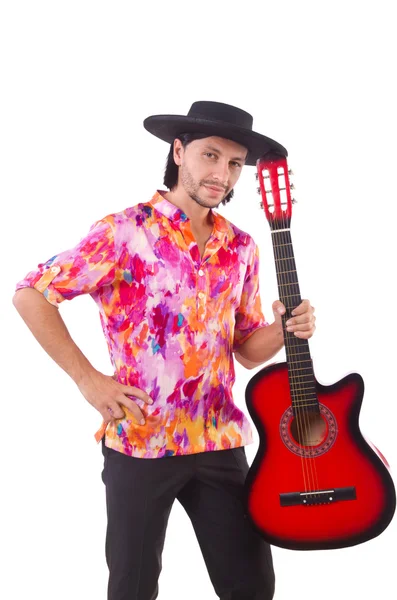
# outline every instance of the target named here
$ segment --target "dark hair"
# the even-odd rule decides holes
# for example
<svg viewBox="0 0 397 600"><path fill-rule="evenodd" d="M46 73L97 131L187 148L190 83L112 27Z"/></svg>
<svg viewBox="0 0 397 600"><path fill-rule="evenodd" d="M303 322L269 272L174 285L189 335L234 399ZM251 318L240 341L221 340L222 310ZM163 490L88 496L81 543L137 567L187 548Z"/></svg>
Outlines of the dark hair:
<svg viewBox="0 0 397 600"><path fill-rule="evenodd" d="M166 187L171 190L177 185L178 179L178 170L179 168L176 164L173 157L174 142L172 141L166 163L163 182ZM180 140L184 149L188 146L188 144L195 140L209 137L209 134L197 133L185 133L178 135L176 139ZM222 204L225 205L231 200L234 194L234 190L231 190L227 196L222 200Z"/></svg>

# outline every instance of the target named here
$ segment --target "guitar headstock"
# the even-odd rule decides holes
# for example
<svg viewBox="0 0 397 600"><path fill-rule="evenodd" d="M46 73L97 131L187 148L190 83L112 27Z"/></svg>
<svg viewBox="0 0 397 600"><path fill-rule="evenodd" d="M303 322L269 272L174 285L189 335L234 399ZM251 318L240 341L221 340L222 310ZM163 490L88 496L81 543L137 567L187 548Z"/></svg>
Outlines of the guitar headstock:
<svg viewBox="0 0 397 600"><path fill-rule="evenodd" d="M256 178L259 182L258 192L262 197L261 208L264 208L266 216L272 230L289 228L292 215L292 204L296 202L291 196L291 190L295 188L290 182L289 175L294 174L288 168L286 157L280 155L268 154L258 159L256 164L257 168Z"/></svg>

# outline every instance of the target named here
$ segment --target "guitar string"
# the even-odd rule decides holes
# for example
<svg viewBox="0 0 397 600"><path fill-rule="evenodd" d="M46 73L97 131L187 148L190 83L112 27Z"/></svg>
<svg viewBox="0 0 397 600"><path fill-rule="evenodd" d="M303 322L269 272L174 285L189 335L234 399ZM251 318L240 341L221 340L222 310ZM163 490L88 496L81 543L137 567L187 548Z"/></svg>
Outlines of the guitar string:
<svg viewBox="0 0 397 600"><path fill-rule="evenodd" d="M277 266L278 270L277 274L279 283L283 286L288 283L283 276L283 271L289 271L289 266L283 266L287 261L282 259L288 258L283 255L282 247L278 242L277 237L280 237L280 232L275 235L272 235L273 244L275 256L278 262ZM308 491L310 484L310 474L308 470L308 466L305 461L304 456L305 455L299 452L303 477L305 493ZM291 395L293 399L294 377L293 370L287 370L292 390L291 389ZM300 444L302 439L301 425L299 419L296 420L298 431L298 440ZM285 344L288 349L289 346L289 332L285 331ZM285 300L280 292L280 298L285 305ZM284 323L285 319L282 318L283 324L283 330L285 326Z"/></svg>
<svg viewBox="0 0 397 600"><path fill-rule="evenodd" d="M305 491L314 486L313 472L311 461L307 459L304 446L304 432L308 437L308 429L306 419L302 420L299 415L303 414L298 405L296 412L296 420L298 440L303 449L299 451L301 458L302 470L304 481ZM275 240L279 258L287 259L282 262L294 262L288 249L293 246L288 242L288 237L285 231L280 231ZM299 406L299 399L305 398L298 386L298 382L296 372L294 368L294 363L297 359L292 358L292 352L289 352L290 363L289 376L293 401L293 405L297 403ZM290 266L289 264L280 268L280 277L282 288L287 287L292 290L292 279ZM285 329L285 342L288 350L297 349L299 342L298 338ZM285 216L285 211L281 211L281 229L286 229L289 225ZM288 303L284 294L280 294L287 309ZM305 483L307 478L309 486ZM281 246L279 241L281 235ZM278 182L278 172L276 175ZM284 322L283 327L285 328Z"/></svg>
<svg viewBox="0 0 397 600"><path fill-rule="evenodd" d="M299 350L301 347L301 338L296 337L294 332L286 332L288 348L296 351L293 358L291 355L290 360L292 375L292 382L293 394L296 407L296 421L298 428L298 433L299 441L302 447L301 451L309 474L309 480L311 491L315 486L315 474L313 469L312 452L310 444L304 444L305 440L310 441L311 430L305 405L307 400L305 390L305 383L299 380L297 367L299 366L301 358ZM294 268L294 261L292 247L292 241L287 232L281 232L283 247L285 250L285 257L289 259L290 264L286 270L288 287L292 295L292 285L299 286L298 281L294 282L293 272L297 273ZM285 212L282 212L282 217L283 229L287 228L288 223L285 217ZM293 294L300 299L300 293ZM284 302L288 305L288 301Z"/></svg>
<svg viewBox="0 0 397 600"><path fill-rule="evenodd" d="M306 471L309 487L304 491L309 491L314 485L314 475L311 461L307 457L305 449L304 438L308 439L309 431L305 410L303 406L305 398L304 391L298 381L296 367L299 362L298 349L300 347L298 338L291 332L285 331L286 341L286 345L290 355L289 358L290 369L289 370L293 403L295 405L296 413L295 420L297 425L298 439L301 446L300 452ZM280 248L282 257L287 259L288 265L282 269L286 277L282 277L282 281L286 284L286 287L292 291L292 286L295 282L292 281L292 273L293 259L290 254L291 245L288 239L287 232L280 232L277 237L281 237L281 244ZM286 229L288 224L283 211L282 216L282 229ZM284 297L284 303L288 308L289 302ZM292 350L296 350L296 356L292 354Z"/></svg>
<svg viewBox="0 0 397 600"><path fill-rule="evenodd" d="M312 439L312 429L310 417L311 408L306 406L309 394L305 391L306 383L299 380L297 375L295 381L295 389L299 392L298 397L299 403L305 405L299 407L296 418L298 423L303 415L303 427L305 432L309 457L308 461L314 490L319 489L316 463L314 459L314 449L310 442ZM289 286L292 293L292 285L296 285L298 289L297 297L301 299L292 242L290 230L290 223L287 222L286 211L282 211L282 217L283 229L289 230L282 232L283 243L288 244L282 247L286 249L286 253L290 259L292 269L288 268L287 272ZM298 349L303 347L302 342L308 346L308 342L302 338L295 336L294 332L291 332L292 348L297 351L294 360L295 366L300 364L301 357ZM287 182L287 176L284 171L284 175L285 185ZM312 382L314 385L313 372L310 372ZM305 448L305 444L300 444L304 447L303 452L306 457ZM296 282L294 282L293 271L295 275Z"/></svg>
<svg viewBox="0 0 397 600"><path fill-rule="evenodd" d="M301 382L298 377L296 366L299 365L299 352L295 352L298 358L292 358L292 352L290 356L290 374L291 384L296 411L296 422L299 442L302 447L300 454L304 457L304 462L307 468L308 479L311 480L311 488L315 487L314 481L317 480L316 472L313 468L313 462L310 458L314 456L312 448L310 444L311 434L311 427L308 415L306 404L305 382ZM281 236L282 245L280 246L281 254L289 264L281 268L280 273L286 274L287 278L281 277L281 281L289 280L285 283L292 293L292 285L299 287L298 281L294 282L292 276L294 264L293 250L291 253L288 249L292 249L292 240L290 241L286 231L280 231L277 237ZM286 342L287 348L297 350L302 348L300 339L294 333L285 331ZM285 209L284 211L280 205L282 229L289 229L289 225ZM304 444L304 439L302 435L302 429L304 431L308 444ZM289 303L285 297L284 302L287 308ZM290 295L300 297L299 293L295 293ZM286 174L284 172L284 180L287 182ZM309 461L306 457L306 451L309 455ZM278 181L278 171L276 175ZM302 374L301 378L305 378Z"/></svg>

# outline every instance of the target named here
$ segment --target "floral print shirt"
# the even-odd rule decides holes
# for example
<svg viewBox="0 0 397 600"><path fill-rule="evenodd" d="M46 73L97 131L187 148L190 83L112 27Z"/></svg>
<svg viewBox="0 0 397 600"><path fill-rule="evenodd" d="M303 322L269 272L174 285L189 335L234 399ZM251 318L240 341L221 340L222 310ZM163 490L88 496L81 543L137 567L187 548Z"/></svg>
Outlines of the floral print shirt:
<svg viewBox="0 0 397 600"><path fill-rule="evenodd" d="M148 458L188 454L233 448L252 443L252 430L247 417L234 403L232 392L235 376L233 352L258 328L268 326L262 313L258 278L259 262L258 247L250 236L212 209L213 229L202 258L186 214L164 197L165 191L157 190L151 200L107 216L93 224L88 233L74 248L56 254L16 284L16 288L35 287L54 307L81 294L90 294L97 305L116 379L125 385L136 386L147 392L154 401L151 406L133 397L145 416L145 425L137 425L130 410L124 406L125 417L110 423L104 421L94 436L98 444L105 435L105 445L129 456Z"/></svg>

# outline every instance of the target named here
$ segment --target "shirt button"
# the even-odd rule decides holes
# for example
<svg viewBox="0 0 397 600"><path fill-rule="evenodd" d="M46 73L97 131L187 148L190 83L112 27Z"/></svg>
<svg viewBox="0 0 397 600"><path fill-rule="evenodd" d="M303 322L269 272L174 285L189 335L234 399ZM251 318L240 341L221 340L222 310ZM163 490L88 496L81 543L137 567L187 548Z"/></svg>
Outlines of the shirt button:
<svg viewBox="0 0 397 600"><path fill-rule="evenodd" d="M206 296L205 295L203 292L199 292L198 295L199 298L202 299Z"/></svg>
<svg viewBox="0 0 397 600"><path fill-rule="evenodd" d="M202 276L204 275L204 272L201 268L198 272L199 275Z"/></svg>
<svg viewBox="0 0 397 600"><path fill-rule="evenodd" d="M51 270L53 272L58 272L58 270L59 268L55 266L56 267L51 267L50 271Z"/></svg>

